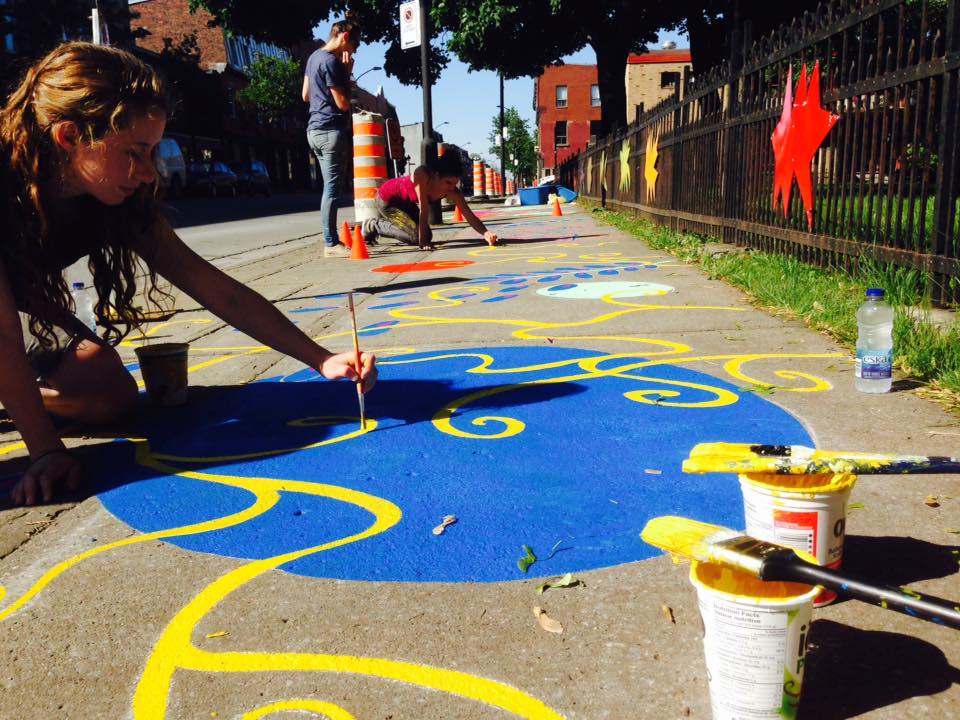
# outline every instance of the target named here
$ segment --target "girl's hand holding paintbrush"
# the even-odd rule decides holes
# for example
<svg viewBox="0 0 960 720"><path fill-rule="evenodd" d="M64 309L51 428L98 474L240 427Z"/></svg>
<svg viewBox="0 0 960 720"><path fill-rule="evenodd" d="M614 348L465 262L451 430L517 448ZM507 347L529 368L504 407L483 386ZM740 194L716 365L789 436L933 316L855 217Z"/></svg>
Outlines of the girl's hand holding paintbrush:
<svg viewBox="0 0 960 720"><path fill-rule="evenodd" d="M345 378L354 382L358 382L362 392L366 393L374 387L378 375L375 354L364 352L359 353L359 364L356 352L352 351L335 354L327 354L316 366L319 372L326 378L332 380Z"/></svg>

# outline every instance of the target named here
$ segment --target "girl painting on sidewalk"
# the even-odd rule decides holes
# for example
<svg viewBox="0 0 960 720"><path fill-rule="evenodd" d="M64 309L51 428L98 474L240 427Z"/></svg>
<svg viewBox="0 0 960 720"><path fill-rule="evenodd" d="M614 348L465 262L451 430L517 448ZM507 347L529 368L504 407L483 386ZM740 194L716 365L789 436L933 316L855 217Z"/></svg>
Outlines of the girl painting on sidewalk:
<svg viewBox="0 0 960 720"><path fill-rule="evenodd" d="M132 410L138 398L137 386L114 347L144 316L134 303L140 259L149 269L147 296L152 302L165 295L156 288L158 273L228 323L266 345L315 368L327 379L348 378L370 390L376 379L375 357L364 353L358 365L354 352L335 354L317 345L263 297L213 266L184 245L158 209L153 154L162 137L170 107L164 83L150 67L123 50L85 43L66 43L31 67L0 112L0 401L29 450L31 464L11 493L17 504L50 501L59 485L77 486L81 476L80 464L66 449L49 414L86 423L106 423ZM104 331L102 339L76 318L62 270L87 255L96 293L95 312Z"/></svg>
<svg viewBox="0 0 960 720"><path fill-rule="evenodd" d="M433 250L432 233L429 223L429 203L445 199L459 207L467 223L482 236L490 246L498 245L498 237L483 224L470 209L458 187L463 168L458 157L450 152L416 168L412 176L403 176L389 180L379 187L377 201L378 217L362 221L362 228L365 240L375 239L377 235L399 240L404 243L418 246L424 250Z"/></svg>

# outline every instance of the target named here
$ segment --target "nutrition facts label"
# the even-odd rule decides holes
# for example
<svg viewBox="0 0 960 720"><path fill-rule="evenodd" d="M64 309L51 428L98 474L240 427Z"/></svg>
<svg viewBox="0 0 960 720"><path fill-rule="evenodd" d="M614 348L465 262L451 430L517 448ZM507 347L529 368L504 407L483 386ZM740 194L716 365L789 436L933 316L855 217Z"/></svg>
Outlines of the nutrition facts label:
<svg viewBox="0 0 960 720"><path fill-rule="evenodd" d="M726 720L757 720L775 717L782 704L784 669L788 641L787 614L783 612L768 612L709 597L701 597L699 604L706 631L704 644L714 709L724 711L714 717Z"/></svg>

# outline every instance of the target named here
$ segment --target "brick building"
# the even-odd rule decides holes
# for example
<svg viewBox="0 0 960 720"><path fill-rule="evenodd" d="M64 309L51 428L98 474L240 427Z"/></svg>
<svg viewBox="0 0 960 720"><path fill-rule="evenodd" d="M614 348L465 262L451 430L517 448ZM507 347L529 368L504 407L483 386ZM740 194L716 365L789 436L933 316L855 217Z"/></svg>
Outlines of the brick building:
<svg viewBox="0 0 960 720"><path fill-rule="evenodd" d="M177 72L181 77L180 105L168 126L168 135L178 140L188 161L213 158L228 161L257 159L265 162L276 187L286 189L313 187L317 176L314 159L305 142L305 113L298 107L276 118L267 118L238 102L238 94L248 83L246 71L258 53L286 59L292 55L286 49L241 36L229 37L220 28L208 26L211 16L202 9L191 15L187 0L130 0L130 10L137 15L130 24L141 36L136 44L148 61L158 65L169 75ZM208 79L187 78L171 56L193 60ZM304 48L311 43L305 38Z"/></svg>
<svg viewBox="0 0 960 720"><path fill-rule="evenodd" d="M678 89L682 92L682 79L685 73L689 73L691 66L691 55L689 49L664 49L651 51L641 54L628 56L626 75L626 85L627 123L634 121L640 113L649 110L663 100L673 96Z"/></svg>
<svg viewBox="0 0 960 720"><path fill-rule="evenodd" d="M585 149L591 137L598 135L601 116L600 97L596 65L581 65L568 64L559 66L547 66L534 82L534 105L539 142L539 175L551 175L556 167L570 156Z"/></svg>

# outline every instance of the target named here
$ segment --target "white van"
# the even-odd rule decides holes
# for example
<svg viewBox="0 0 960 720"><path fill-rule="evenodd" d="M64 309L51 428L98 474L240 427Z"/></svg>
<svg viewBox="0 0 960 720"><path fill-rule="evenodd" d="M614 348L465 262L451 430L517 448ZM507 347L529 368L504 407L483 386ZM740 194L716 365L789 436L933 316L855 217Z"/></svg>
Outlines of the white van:
<svg viewBox="0 0 960 720"><path fill-rule="evenodd" d="M165 190L167 195L172 198L178 197L182 194L186 184L186 164L179 145L175 139L169 138L163 138L158 145L155 154L155 163L161 187Z"/></svg>

